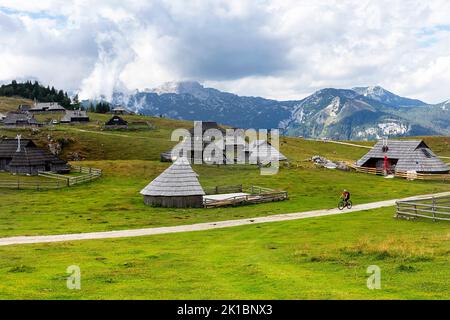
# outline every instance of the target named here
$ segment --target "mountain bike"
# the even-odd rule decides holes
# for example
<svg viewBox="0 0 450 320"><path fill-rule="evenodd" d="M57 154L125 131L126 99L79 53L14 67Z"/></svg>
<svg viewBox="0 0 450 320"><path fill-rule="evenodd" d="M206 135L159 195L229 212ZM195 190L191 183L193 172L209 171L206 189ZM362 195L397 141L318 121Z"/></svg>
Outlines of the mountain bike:
<svg viewBox="0 0 450 320"><path fill-rule="evenodd" d="M344 199L340 199L339 203L338 204L338 208L339 210L343 210L346 206L349 209L353 208L352 207L352 201L350 200L345 201Z"/></svg>

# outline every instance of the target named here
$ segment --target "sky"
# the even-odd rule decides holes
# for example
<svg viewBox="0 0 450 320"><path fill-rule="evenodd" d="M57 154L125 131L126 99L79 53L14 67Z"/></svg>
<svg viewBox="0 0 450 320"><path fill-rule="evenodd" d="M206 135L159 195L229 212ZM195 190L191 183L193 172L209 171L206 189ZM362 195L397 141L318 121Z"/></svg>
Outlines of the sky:
<svg viewBox="0 0 450 320"><path fill-rule="evenodd" d="M432 103L437 103L450 99L450 0L371 0L314 0L277 1L233 0L217 1L195 0L156 0L152 1L130 0L38 0L0 0L0 81L36 79L47 85L71 91L79 91L81 98L109 97L114 90L130 91L156 87L168 81L195 80L207 86L242 95L259 96L283 100L303 98L317 90L328 87L344 88L378 85L398 94Z"/></svg>

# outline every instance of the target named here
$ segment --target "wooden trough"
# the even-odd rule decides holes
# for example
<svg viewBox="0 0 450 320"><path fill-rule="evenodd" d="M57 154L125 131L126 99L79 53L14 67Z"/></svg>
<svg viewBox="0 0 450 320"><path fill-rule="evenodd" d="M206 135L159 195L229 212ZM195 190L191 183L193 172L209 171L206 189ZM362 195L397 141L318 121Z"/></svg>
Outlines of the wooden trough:
<svg viewBox="0 0 450 320"><path fill-rule="evenodd" d="M256 186L251 186L247 194L243 195L231 196L228 198L219 200L213 199L204 198L203 203L204 208L214 208L228 206L235 206L248 204L252 204L288 200L288 191L278 191L267 188ZM242 185L237 186L222 186L216 187L212 189L207 189L206 194L219 194L219 192L234 193L241 193L246 191L242 189ZM210 192L214 190L218 192Z"/></svg>

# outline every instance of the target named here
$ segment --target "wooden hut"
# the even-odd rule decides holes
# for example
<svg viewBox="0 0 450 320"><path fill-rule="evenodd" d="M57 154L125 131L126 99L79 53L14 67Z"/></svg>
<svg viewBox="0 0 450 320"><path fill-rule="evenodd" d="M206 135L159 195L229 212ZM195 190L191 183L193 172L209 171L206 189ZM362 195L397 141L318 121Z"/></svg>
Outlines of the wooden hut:
<svg viewBox="0 0 450 320"><path fill-rule="evenodd" d="M127 128L128 126L128 122L119 116L117 115L115 115L105 123L105 128Z"/></svg>
<svg viewBox="0 0 450 320"><path fill-rule="evenodd" d="M7 127L31 127L42 126L42 123L39 123L34 117L34 116L27 113L19 112L9 112L3 120L3 125Z"/></svg>
<svg viewBox="0 0 450 320"><path fill-rule="evenodd" d="M384 141L379 141L369 152L356 162L357 166L362 167L382 169L386 169L385 166L389 167L389 171L398 172L404 172L413 171L419 173L435 173L437 174L450 172L449 166L442 162L422 140L386 140Z"/></svg>
<svg viewBox="0 0 450 320"><path fill-rule="evenodd" d="M89 116L88 116L86 111L82 110L66 110L66 112L60 122L63 123L71 123L88 122L90 121Z"/></svg>
<svg viewBox="0 0 450 320"><path fill-rule="evenodd" d="M66 109L56 102L47 102L43 103L35 101L33 105L28 111L30 113L44 114L49 113L57 113L64 112L67 110Z"/></svg>
<svg viewBox="0 0 450 320"><path fill-rule="evenodd" d="M189 161L194 161L195 156L198 156L200 162L204 160L203 151L209 144L208 140L213 140L212 137L207 134L207 130L214 129L219 130L223 137L227 133L224 129L218 126L217 122L207 121L204 122L200 121L194 121L194 128L189 129L190 139L185 139L177 144L174 148L160 154L160 158L162 162L171 162L175 160L180 157L188 157ZM184 152L177 152L181 150L188 151L185 155ZM200 140L202 142L198 144L194 142Z"/></svg>
<svg viewBox="0 0 450 320"><path fill-rule="evenodd" d="M264 140L254 140L249 143L246 152L246 156L250 164L263 163L267 163L277 161L286 161L287 157L282 154L281 152L271 145L268 141Z"/></svg>
<svg viewBox="0 0 450 320"><path fill-rule="evenodd" d="M0 142L0 171L5 171L17 174L24 174L37 175L39 171L47 171L59 173L65 173L71 171L66 161L62 160L50 153L37 147L32 140L26 139L21 139L20 136L16 139L5 139Z"/></svg>
<svg viewBox="0 0 450 320"><path fill-rule="evenodd" d="M144 203L148 205L167 207L185 208L190 207L203 207L203 197L205 193L198 180L198 176L192 169L187 158L178 158L174 163L148 185L140 192L144 197Z"/></svg>
<svg viewBox="0 0 450 320"><path fill-rule="evenodd" d="M107 112L110 113L118 115L130 115L134 114L134 112L124 107L120 106L115 106L117 107L113 107L111 111Z"/></svg>

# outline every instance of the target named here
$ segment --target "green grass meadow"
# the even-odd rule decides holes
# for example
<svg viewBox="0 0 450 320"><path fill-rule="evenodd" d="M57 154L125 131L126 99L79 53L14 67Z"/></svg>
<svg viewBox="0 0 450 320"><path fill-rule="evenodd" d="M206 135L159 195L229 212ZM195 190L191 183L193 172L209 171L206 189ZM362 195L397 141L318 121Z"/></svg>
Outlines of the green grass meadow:
<svg viewBox="0 0 450 320"><path fill-rule="evenodd" d="M129 238L78 241L44 244L0 246L0 299L450 299L450 222L412 221L394 219L395 207L291 221L251 225L214 230ZM253 185L288 191L290 200L263 204L211 209L171 209L145 206L139 191L170 165L159 161L159 155L177 143L169 138L175 128L190 128L191 122L140 116L123 116L130 124L130 130L104 130L103 125L112 115L90 114L92 122L81 125L59 125L40 128L36 130L0 128L0 136L13 138L19 133L45 148L49 138L63 142L62 158L70 160L75 154L84 159L71 164L101 168L104 176L94 181L67 188L45 191L0 189L0 237L43 235L158 227L247 218L322 209L335 208L342 189L349 189L354 204L359 204L450 190L449 183L388 179L378 176L318 168L308 160L312 155L353 162L366 153L368 149L352 146L280 136L280 150L295 164L295 168L282 167L276 175L262 176L257 166L193 166L203 187L243 184L245 189ZM450 137L422 137L439 156L450 156ZM81 290L70 290L66 288L67 268L72 265L81 267ZM367 267L375 265L381 269L381 290L369 290L366 285ZM30 102L13 98L0 98L0 112L12 110L20 103ZM37 181L45 178L21 176L0 173L2 181ZM48 122L52 119L48 115L40 115L38 120ZM374 142L356 142L369 147Z"/></svg>
<svg viewBox="0 0 450 320"><path fill-rule="evenodd" d="M295 169L281 168L277 175L263 177L256 166L194 166L194 170L199 174L201 184L205 187L242 184L245 188L254 185L289 191L289 200L256 205L210 209L177 209L157 208L145 205L139 191L164 170L170 164L152 161L87 161L84 165L103 168L105 176L95 181L65 189L44 191L24 190L2 190L0 197L0 236L37 235L115 230L188 224L204 222L245 218L336 207L341 192L345 188L351 191L354 204L358 204L420 194L427 194L449 190L448 183L412 182L400 179L386 179L376 176L310 167Z"/></svg>
<svg viewBox="0 0 450 320"><path fill-rule="evenodd" d="M228 228L208 231L130 238L0 247L0 297L4 299L22 298L33 299L449 299L450 275L448 266L450 261L450 225L446 223L435 223L424 221L406 221L393 218L393 208L381 209L293 221ZM77 264L81 270L81 290L69 290L66 286L66 267ZM376 264L381 270L381 290L369 290L366 285L368 276L367 267Z"/></svg>

